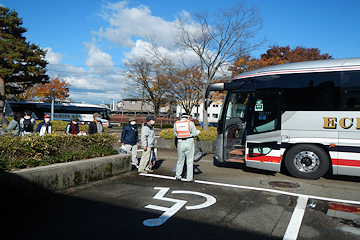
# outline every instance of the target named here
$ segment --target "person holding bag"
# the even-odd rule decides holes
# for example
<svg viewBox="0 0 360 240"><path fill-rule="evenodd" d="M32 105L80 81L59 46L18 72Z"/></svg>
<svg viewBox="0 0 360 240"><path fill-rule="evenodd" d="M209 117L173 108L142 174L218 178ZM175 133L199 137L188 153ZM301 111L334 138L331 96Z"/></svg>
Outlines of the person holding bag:
<svg viewBox="0 0 360 240"><path fill-rule="evenodd" d="M131 164L136 168L138 168L137 150L139 145L138 132L138 130L136 124L136 119L134 118L130 118L129 120L129 124L125 126L124 126L121 137L121 147L125 147L127 153L132 153L132 160ZM119 152L120 154L120 149Z"/></svg>

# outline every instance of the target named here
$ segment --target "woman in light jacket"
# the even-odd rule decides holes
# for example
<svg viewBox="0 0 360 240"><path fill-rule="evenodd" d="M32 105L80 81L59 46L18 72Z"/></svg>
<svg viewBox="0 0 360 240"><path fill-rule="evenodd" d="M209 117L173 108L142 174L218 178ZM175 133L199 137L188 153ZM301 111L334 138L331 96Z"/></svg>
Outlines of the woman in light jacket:
<svg viewBox="0 0 360 240"><path fill-rule="evenodd" d="M7 128L7 133L11 134L12 129L13 131L13 135L15 136L19 136L21 132L20 131L20 124L19 122L21 118L22 117L20 113L16 113L14 117L15 118L11 120Z"/></svg>

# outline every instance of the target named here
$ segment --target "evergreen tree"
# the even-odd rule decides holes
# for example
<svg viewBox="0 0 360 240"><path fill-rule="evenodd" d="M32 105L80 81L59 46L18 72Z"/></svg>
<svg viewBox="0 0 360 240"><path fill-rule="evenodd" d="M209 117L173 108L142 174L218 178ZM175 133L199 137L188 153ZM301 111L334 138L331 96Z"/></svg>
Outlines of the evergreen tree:
<svg viewBox="0 0 360 240"><path fill-rule="evenodd" d="M3 118L3 110L7 96L21 93L30 87L37 83L43 83L48 82L49 77L46 74L46 69L47 61L44 59L46 52L38 46L34 44L30 44L23 35L28 30L22 26L22 18L18 18L18 13L14 11L10 11L9 8L0 6L0 119Z"/></svg>

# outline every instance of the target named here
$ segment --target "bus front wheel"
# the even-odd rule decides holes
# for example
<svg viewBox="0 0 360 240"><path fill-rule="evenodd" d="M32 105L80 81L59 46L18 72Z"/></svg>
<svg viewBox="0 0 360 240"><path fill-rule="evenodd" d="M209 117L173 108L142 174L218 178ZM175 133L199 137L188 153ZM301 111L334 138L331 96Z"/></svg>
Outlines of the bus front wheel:
<svg viewBox="0 0 360 240"><path fill-rule="evenodd" d="M315 145L307 144L299 144L301 145L296 145L291 148L288 152L285 157L285 165L288 171L294 176L299 178L308 179L317 179L324 175L328 170L330 166L330 161L329 157L324 150L320 147Z"/></svg>

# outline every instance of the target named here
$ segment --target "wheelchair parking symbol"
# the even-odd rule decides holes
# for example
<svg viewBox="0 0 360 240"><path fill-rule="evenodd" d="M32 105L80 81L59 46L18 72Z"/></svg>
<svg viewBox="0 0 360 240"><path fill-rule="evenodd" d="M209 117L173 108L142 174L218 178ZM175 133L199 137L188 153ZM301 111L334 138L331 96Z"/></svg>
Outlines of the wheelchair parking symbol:
<svg viewBox="0 0 360 240"><path fill-rule="evenodd" d="M150 227L154 227L162 225L164 223L184 206L188 201L164 197L164 195L168 192L170 188L156 187L153 188L160 191L152 198L165 201L176 203L171 207L166 207L154 205L148 205L144 207L147 208L161 211L165 212L158 218L148 219L143 221L143 225ZM184 207L188 210L192 210L205 208L212 205L217 201L214 197L207 194L197 192L189 191L176 190L171 192L171 194L190 194L200 196L205 198L207 200L203 203L198 205Z"/></svg>

